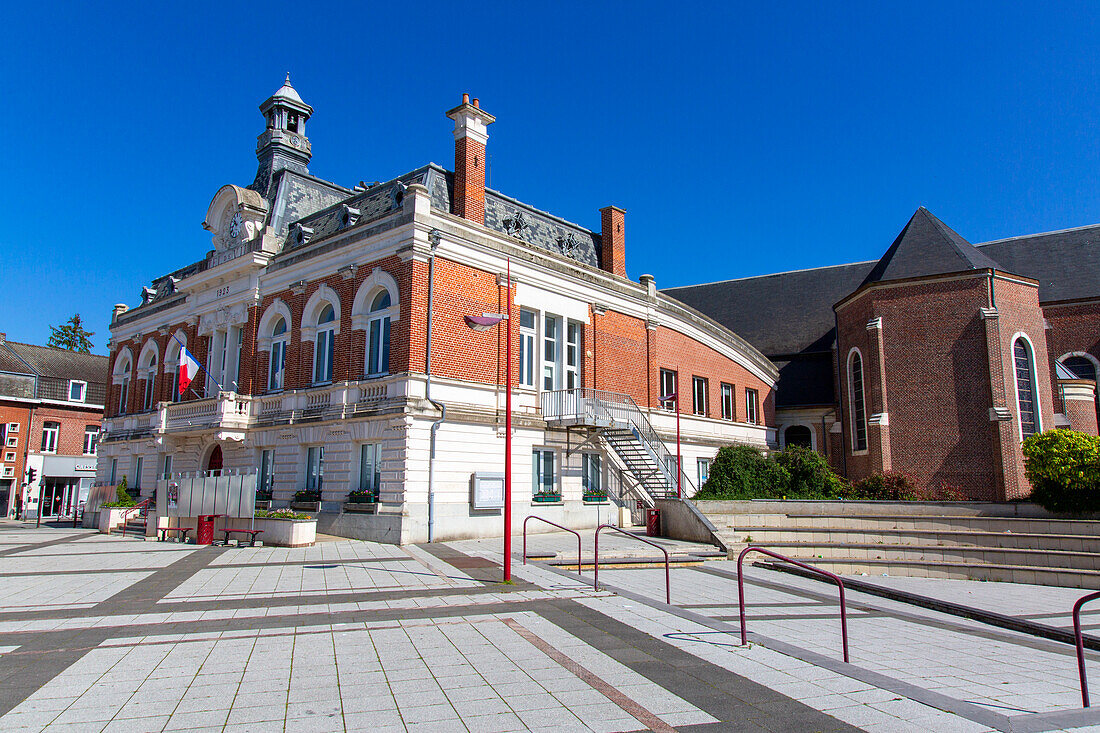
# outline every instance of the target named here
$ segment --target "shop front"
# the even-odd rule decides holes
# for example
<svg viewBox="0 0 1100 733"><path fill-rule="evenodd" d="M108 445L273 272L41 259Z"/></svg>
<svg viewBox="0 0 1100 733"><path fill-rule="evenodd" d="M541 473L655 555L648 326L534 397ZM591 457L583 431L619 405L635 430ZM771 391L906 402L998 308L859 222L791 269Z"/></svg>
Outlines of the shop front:
<svg viewBox="0 0 1100 733"><path fill-rule="evenodd" d="M43 456L42 478L39 483L40 505L43 519L71 516L86 499L95 479L96 462L95 457Z"/></svg>

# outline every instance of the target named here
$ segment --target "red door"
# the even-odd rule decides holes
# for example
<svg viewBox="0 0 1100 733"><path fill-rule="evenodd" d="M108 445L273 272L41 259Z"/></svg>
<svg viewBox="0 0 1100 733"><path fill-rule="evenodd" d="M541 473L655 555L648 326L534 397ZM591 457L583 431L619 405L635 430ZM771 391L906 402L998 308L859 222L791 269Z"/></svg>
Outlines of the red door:
<svg viewBox="0 0 1100 733"><path fill-rule="evenodd" d="M215 446L208 460L207 471L212 473L217 472L213 475L219 475L223 467L223 458L221 446Z"/></svg>

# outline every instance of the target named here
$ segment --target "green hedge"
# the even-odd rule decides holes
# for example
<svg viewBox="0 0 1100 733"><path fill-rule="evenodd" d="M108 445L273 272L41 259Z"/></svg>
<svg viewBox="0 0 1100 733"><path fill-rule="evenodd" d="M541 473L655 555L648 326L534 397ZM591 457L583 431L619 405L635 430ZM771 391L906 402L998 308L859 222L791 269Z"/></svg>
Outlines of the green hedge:
<svg viewBox="0 0 1100 733"><path fill-rule="evenodd" d="M700 499L737 500L760 499L835 499L841 496L845 482L831 470L823 456L815 451L801 447L791 447L786 450L766 457L758 449L747 446L722 447L711 466L708 480L694 497Z"/></svg>
<svg viewBox="0 0 1100 733"><path fill-rule="evenodd" d="M1075 431L1056 429L1031 436L1024 441L1025 473L1033 488L1031 499L1050 511L1068 513L1100 512L1100 438Z"/></svg>

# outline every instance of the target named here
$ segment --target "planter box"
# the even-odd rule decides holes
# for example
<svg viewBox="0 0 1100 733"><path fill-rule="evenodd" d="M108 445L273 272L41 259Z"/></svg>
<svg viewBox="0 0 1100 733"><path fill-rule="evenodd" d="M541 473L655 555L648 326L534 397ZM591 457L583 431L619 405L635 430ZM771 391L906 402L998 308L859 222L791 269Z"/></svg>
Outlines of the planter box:
<svg viewBox="0 0 1100 733"><path fill-rule="evenodd" d="M255 518L253 527L264 532L257 537L257 541L261 542L266 546L294 547L303 547L315 544L316 538L316 519L299 520L261 518ZM245 528L249 526L248 520L231 520L231 526Z"/></svg>
<svg viewBox="0 0 1100 733"><path fill-rule="evenodd" d="M533 496L532 501L536 503L545 503L556 504L563 503L562 496L559 495L555 496Z"/></svg>
<svg viewBox="0 0 1100 733"><path fill-rule="evenodd" d="M123 524L123 514L130 508L122 507L113 508L105 507L99 511L99 531L102 533L108 533L115 528Z"/></svg>
<svg viewBox="0 0 1100 733"><path fill-rule="evenodd" d="M289 507L297 511L316 512L320 512L320 501L304 501L306 502L291 501Z"/></svg>
<svg viewBox="0 0 1100 733"><path fill-rule="evenodd" d="M264 500L257 499L255 502L255 509L270 509L271 501L270 499Z"/></svg>
<svg viewBox="0 0 1100 733"><path fill-rule="evenodd" d="M609 498L606 496L595 496L591 497L583 497L584 503L589 504L604 504L609 502Z"/></svg>
<svg viewBox="0 0 1100 733"><path fill-rule="evenodd" d="M346 512L358 513L375 514L377 511L378 502L360 502L350 501L343 504L343 510Z"/></svg>

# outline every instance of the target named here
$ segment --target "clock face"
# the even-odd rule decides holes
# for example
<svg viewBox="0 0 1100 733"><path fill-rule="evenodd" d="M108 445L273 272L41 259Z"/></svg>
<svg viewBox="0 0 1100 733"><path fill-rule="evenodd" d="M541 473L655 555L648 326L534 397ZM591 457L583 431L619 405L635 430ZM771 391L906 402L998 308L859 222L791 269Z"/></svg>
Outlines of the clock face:
<svg viewBox="0 0 1100 733"><path fill-rule="evenodd" d="M240 236L241 231L243 224L243 218L240 212L236 212L230 222L228 229L229 236L234 239Z"/></svg>

